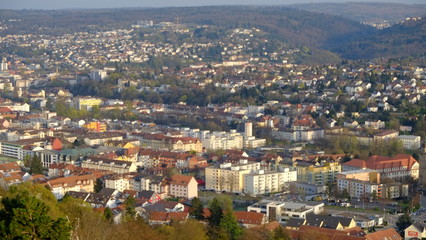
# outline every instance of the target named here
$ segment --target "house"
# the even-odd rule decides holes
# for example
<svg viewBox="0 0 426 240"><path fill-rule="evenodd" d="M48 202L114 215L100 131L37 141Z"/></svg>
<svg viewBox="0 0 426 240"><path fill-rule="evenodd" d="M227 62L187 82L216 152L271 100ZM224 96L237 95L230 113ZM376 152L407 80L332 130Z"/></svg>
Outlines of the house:
<svg viewBox="0 0 426 240"><path fill-rule="evenodd" d="M151 225L159 225L170 224L171 221L179 222L184 221L189 218L189 213L185 212L154 212L152 213L151 213L148 219L148 223Z"/></svg>
<svg viewBox="0 0 426 240"><path fill-rule="evenodd" d="M67 192L72 191L76 191L78 192L83 191L88 192L92 192L94 191L94 187L95 179L93 175L89 174L89 175L74 176L64 177L59 178L50 180L45 183L46 186L49 187L57 199L62 199Z"/></svg>
<svg viewBox="0 0 426 240"><path fill-rule="evenodd" d="M141 199L142 201L146 201L151 204L153 204L161 200L162 199L160 195L153 191L148 191L144 190L139 192L138 193L137 198Z"/></svg>
<svg viewBox="0 0 426 240"><path fill-rule="evenodd" d="M173 175L170 180L169 195L177 197L182 197L187 199L191 199L195 197L198 197L198 184L194 177L190 176L180 175Z"/></svg>
<svg viewBox="0 0 426 240"><path fill-rule="evenodd" d="M266 223L267 221L266 215L263 213L252 212L240 211L235 211L234 214L237 221L242 227L248 228L253 227L260 226Z"/></svg>
<svg viewBox="0 0 426 240"><path fill-rule="evenodd" d="M403 238L398 234L394 228L390 228L388 229L379 231L372 233L366 235L366 240L382 240L384 239L389 240L402 240Z"/></svg>
<svg viewBox="0 0 426 240"><path fill-rule="evenodd" d="M404 230L405 235L405 239L425 239L426 237L426 223L422 222L416 222L411 225Z"/></svg>
<svg viewBox="0 0 426 240"><path fill-rule="evenodd" d="M0 166L0 173L8 173L21 172L21 167L15 162L12 162L8 163L1 163Z"/></svg>

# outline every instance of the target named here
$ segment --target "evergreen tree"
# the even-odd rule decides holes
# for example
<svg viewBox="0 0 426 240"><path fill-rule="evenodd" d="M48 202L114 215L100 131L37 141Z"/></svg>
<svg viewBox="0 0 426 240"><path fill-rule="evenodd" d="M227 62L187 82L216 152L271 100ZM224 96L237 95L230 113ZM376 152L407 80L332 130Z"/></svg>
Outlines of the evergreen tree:
<svg viewBox="0 0 426 240"><path fill-rule="evenodd" d="M191 206L189 212L191 216L199 220L203 220L204 219L203 212L203 205L200 199L196 197L194 198L193 198L191 202Z"/></svg>
<svg viewBox="0 0 426 240"><path fill-rule="evenodd" d="M106 208L105 208L104 212L104 216L107 221L111 222L113 218L113 214L112 210L108 207Z"/></svg>
<svg viewBox="0 0 426 240"><path fill-rule="evenodd" d="M223 216L223 210L219 202L216 198L214 198L211 204L209 209L211 214L210 213L209 221L209 225L212 227L218 227L220 224L221 220Z"/></svg>
<svg viewBox="0 0 426 240"><path fill-rule="evenodd" d="M229 239L234 240L238 238L242 233L242 229L239 225L237 221L233 211L231 210L227 210L225 214L223 216L220 222L219 227L224 230L228 233Z"/></svg>
<svg viewBox="0 0 426 240"><path fill-rule="evenodd" d="M98 193L102 190L103 186L103 183L101 179L99 178L97 178L96 181L94 188L94 190L97 194Z"/></svg>
<svg viewBox="0 0 426 240"><path fill-rule="evenodd" d="M401 235L402 237L404 234L404 230L412 224L413 222L410 216L406 211L404 214L399 217L396 223L397 230Z"/></svg>
<svg viewBox="0 0 426 240"><path fill-rule="evenodd" d="M271 240L289 240L291 239L288 233L280 226L281 227L277 227L272 233Z"/></svg>
<svg viewBox="0 0 426 240"><path fill-rule="evenodd" d="M70 239L70 234L71 228L67 220L60 218L54 221L48 214L49 208L46 204L39 200L37 198L26 193L27 194L20 194L12 198L8 197L4 198L2 202L4 209L0 210L0 239Z"/></svg>
<svg viewBox="0 0 426 240"><path fill-rule="evenodd" d="M31 163L32 159L30 155L25 155L23 159L24 165L26 167L30 167L31 165Z"/></svg>
<svg viewBox="0 0 426 240"><path fill-rule="evenodd" d="M40 156L34 155L31 161L30 168L29 174L43 174L43 167Z"/></svg>
<svg viewBox="0 0 426 240"><path fill-rule="evenodd" d="M134 220L136 217L136 213L137 215L135 208L136 201L135 203L135 198L131 196L128 196L124 202L125 209L125 213L123 216L125 221L126 220Z"/></svg>

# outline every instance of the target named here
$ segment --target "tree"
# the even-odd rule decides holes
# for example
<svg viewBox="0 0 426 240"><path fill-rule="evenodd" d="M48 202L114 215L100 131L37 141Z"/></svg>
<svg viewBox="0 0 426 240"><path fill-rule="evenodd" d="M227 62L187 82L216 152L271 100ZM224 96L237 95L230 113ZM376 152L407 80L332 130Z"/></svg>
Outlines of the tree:
<svg viewBox="0 0 426 240"><path fill-rule="evenodd" d="M30 155L25 155L23 159L24 165L26 167L30 167L31 165L31 163L32 159Z"/></svg>
<svg viewBox="0 0 426 240"><path fill-rule="evenodd" d="M166 171L164 173L165 177L168 177L169 178L173 176L174 175L175 175L179 174L179 170L177 168L173 167L171 168L166 169Z"/></svg>
<svg viewBox="0 0 426 240"><path fill-rule="evenodd" d="M191 206L189 210L190 215L196 219L198 220L202 220L204 219L203 212L203 205L200 199L196 197L194 198L193 198L191 202Z"/></svg>
<svg viewBox="0 0 426 240"><path fill-rule="evenodd" d="M214 199L217 200L217 201L219 205L222 209L223 210L232 210L233 208L233 203L231 197L227 195L218 195L210 202L209 203L210 207L213 203Z"/></svg>
<svg viewBox="0 0 426 240"><path fill-rule="evenodd" d="M103 186L103 182L101 178L97 178L96 181L94 188L94 190L97 194L98 193L102 190Z"/></svg>
<svg viewBox="0 0 426 240"><path fill-rule="evenodd" d="M43 167L40 156L34 155L31 161L30 168L29 174L43 174Z"/></svg>
<svg viewBox="0 0 426 240"><path fill-rule="evenodd" d="M124 220L131 220L136 218L136 212L135 207L136 201L135 203L135 198L131 196L128 196L124 202L125 209L125 213L123 216Z"/></svg>
<svg viewBox="0 0 426 240"><path fill-rule="evenodd" d="M210 205L210 208L209 208L211 215L210 213L209 221L209 225L212 227L218 227L220 224L221 220L223 216L223 210L217 198L214 198Z"/></svg>
<svg viewBox="0 0 426 240"><path fill-rule="evenodd" d="M4 209L0 210L0 239L70 239L70 234L71 228L68 221L63 218L59 218L56 220L52 219L48 214L49 208L46 204L36 198L27 193L18 195L12 198L8 197L4 198L2 202Z"/></svg>
<svg viewBox="0 0 426 240"><path fill-rule="evenodd" d="M397 230L401 235L402 237L404 234L404 230L412 224L413 222L410 216L406 211L404 214L399 217L396 223Z"/></svg>
<svg viewBox="0 0 426 240"><path fill-rule="evenodd" d="M106 207L104 211L104 215L105 219L109 222L112 222L113 217L113 213L111 209L108 207L107 208Z"/></svg>
<svg viewBox="0 0 426 240"><path fill-rule="evenodd" d="M222 230L223 229L228 233L229 239L235 240L236 239L242 234L242 230L237 221L233 211L231 210L227 210L223 216L220 222L219 226Z"/></svg>
<svg viewBox="0 0 426 240"><path fill-rule="evenodd" d="M271 234L271 240L289 240L291 239L289 235L283 228L283 227L280 226L275 229L274 230Z"/></svg>
<svg viewBox="0 0 426 240"><path fill-rule="evenodd" d="M178 240L196 239L199 240L208 240L208 237L205 228L201 223L196 220L190 219L186 220L188 221L182 222L173 222L171 226L173 227L173 230L169 236L169 239Z"/></svg>
<svg viewBox="0 0 426 240"><path fill-rule="evenodd" d="M99 211L94 211L90 204L87 203L80 199L73 198L67 194L61 201L58 205L62 213L66 215L72 227L72 235L73 239L85 240L102 239L106 239L111 233L111 227L112 223L107 220L105 214L104 215ZM108 212L108 208L103 212Z"/></svg>

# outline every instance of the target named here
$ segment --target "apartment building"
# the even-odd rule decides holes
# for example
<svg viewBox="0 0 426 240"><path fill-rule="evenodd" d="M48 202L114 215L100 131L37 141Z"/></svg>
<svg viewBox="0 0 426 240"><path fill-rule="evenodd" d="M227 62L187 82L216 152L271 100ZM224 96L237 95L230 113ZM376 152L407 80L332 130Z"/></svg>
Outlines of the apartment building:
<svg viewBox="0 0 426 240"><path fill-rule="evenodd" d="M111 171L115 173L123 173L136 172L137 168L135 163L134 162L115 160L108 159L88 158L88 159L82 162L81 166L84 168L94 169L101 170Z"/></svg>
<svg viewBox="0 0 426 240"><path fill-rule="evenodd" d="M341 166L339 162L329 161L323 161L325 160L319 162L297 161L294 164L297 170L298 175L297 177L298 181L306 182L312 184L316 184L323 185L334 182L336 178L337 173L341 172Z"/></svg>
<svg viewBox="0 0 426 240"><path fill-rule="evenodd" d="M420 136L408 135L402 135L398 136L398 138L402 143L404 148L407 149L413 150L420 149L421 145L421 138Z"/></svg>
<svg viewBox="0 0 426 240"><path fill-rule="evenodd" d="M217 150L221 149L225 150L238 149L242 149L244 145L244 141L243 136L241 133L236 132L236 130L232 130L229 132L214 132L207 135L203 138L201 138L201 140L203 148L210 150Z"/></svg>
<svg viewBox="0 0 426 240"><path fill-rule="evenodd" d="M244 193L254 196L261 194L263 194L282 191L286 183L290 182L297 181L297 170L288 168L286 168L281 171L265 172L265 170L258 170L254 172L244 175Z"/></svg>
<svg viewBox="0 0 426 240"><path fill-rule="evenodd" d="M237 164L225 163L220 165L219 167L212 166L205 169L206 181L206 189L210 189L218 191L222 191L238 193L242 193L244 189L244 175L248 174L252 171L260 170L260 163L256 162L253 163L246 160L242 160Z"/></svg>
<svg viewBox="0 0 426 240"><path fill-rule="evenodd" d="M415 179L419 179L419 162L410 155L404 154L398 154L393 157L389 157L376 155L370 156L367 160L357 159L353 159L347 162L342 165L343 171L357 170L364 169L370 169L375 170L379 172L382 179L387 178L397 181L405 180L407 177L411 177Z"/></svg>
<svg viewBox="0 0 426 240"><path fill-rule="evenodd" d="M169 194L170 196L186 198L187 199L191 199L195 197L198 197L198 184L194 177L190 176L180 175L175 175L171 177L169 189Z"/></svg>
<svg viewBox="0 0 426 240"><path fill-rule="evenodd" d="M100 106L103 102L103 100L99 98L85 97L77 97L79 98L75 98L75 104L74 102L75 107L79 110L86 110L88 111L92 110L93 106Z"/></svg>

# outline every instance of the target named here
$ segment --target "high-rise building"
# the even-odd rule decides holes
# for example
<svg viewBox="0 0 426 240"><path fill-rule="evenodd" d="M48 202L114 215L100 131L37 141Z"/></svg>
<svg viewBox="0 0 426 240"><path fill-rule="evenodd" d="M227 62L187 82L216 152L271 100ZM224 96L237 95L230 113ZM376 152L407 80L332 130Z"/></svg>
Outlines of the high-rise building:
<svg viewBox="0 0 426 240"><path fill-rule="evenodd" d="M250 122L246 122L245 125L245 137L247 138L252 136L253 135L252 130L252 123Z"/></svg>
<svg viewBox="0 0 426 240"><path fill-rule="evenodd" d="M0 65L0 71L4 71L8 70L8 64L4 62L1 62Z"/></svg>

